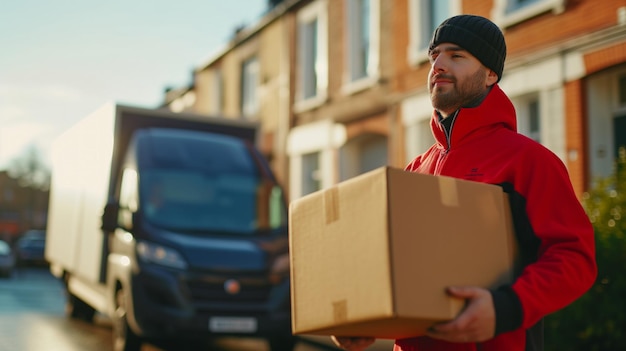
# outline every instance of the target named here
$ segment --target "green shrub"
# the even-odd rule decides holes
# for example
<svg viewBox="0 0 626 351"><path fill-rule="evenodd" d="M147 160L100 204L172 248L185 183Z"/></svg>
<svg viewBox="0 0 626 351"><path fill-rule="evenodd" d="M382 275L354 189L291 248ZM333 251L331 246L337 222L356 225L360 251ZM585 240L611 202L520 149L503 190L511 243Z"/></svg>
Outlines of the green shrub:
<svg viewBox="0 0 626 351"><path fill-rule="evenodd" d="M547 351L602 351L625 350L626 344L626 150L621 148L613 175L605 179L598 180L592 189L583 195L583 205L594 227L596 243L596 258L598 266L598 277L592 288L578 300L569 306L545 318L545 343Z"/></svg>

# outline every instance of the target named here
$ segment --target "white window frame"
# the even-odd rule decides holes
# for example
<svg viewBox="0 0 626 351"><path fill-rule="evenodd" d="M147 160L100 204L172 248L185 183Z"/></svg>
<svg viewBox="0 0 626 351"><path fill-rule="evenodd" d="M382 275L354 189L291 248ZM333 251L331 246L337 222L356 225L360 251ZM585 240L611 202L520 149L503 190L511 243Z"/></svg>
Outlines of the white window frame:
<svg viewBox="0 0 626 351"><path fill-rule="evenodd" d="M426 151L435 141L430 128L430 121L433 111L433 109L429 95L426 93L410 97L404 100L401 105L402 123L405 130L405 164L409 163L418 155Z"/></svg>
<svg viewBox="0 0 626 351"><path fill-rule="evenodd" d="M317 175L323 190L337 183L337 150L345 144L347 139L347 133L344 125L335 123L330 119L324 119L319 121L297 126L291 129L287 138L287 152L289 156L289 190L290 201L302 197L304 191L303 180L305 168L303 165L303 156L315 153L319 154L319 167Z"/></svg>
<svg viewBox="0 0 626 351"><path fill-rule="evenodd" d="M346 23L347 23L345 64L343 92L348 95L362 90L372 86L377 82L379 77L380 53L380 0L345 0L346 4ZM359 52L362 46L361 35L360 1L368 1L370 10L368 22L369 40L367 51L367 66L363 68L364 64L361 62L361 56ZM353 62L357 62L364 70L364 76L355 77L353 70Z"/></svg>
<svg viewBox="0 0 626 351"><path fill-rule="evenodd" d="M258 97L259 86L260 64L257 56L251 56L241 62L241 85L240 89L241 93L241 112L243 116L249 119L255 117L259 109L259 95Z"/></svg>
<svg viewBox="0 0 626 351"><path fill-rule="evenodd" d="M626 115L626 101L620 101L620 79L626 79L626 69L622 67L621 69L617 69L612 79L611 85L613 86L612 91L614 92L611 98L612 102L611 105L614 106L611 115L611 119L613 119ZM617 140L611 135L612 145L612 150L616 149ZM614 129L612 124L611 129ZM610 122L614 123L613 121Z"/></svg>
<svg viewBox="0 0 626 351"><path fill-rule="evenodd" d="M428 53L427 46L433 33L426 33L427 29L425 27L423 18L429 13L430 0L409 0L408 4L409 35L409 45L407 49L407 56L408 62L412 65L417 65L422 63L428 61ZM461 12L461 0L434 0L437 1L449 1L449 8L450 12L448 16L449 17L460 14Z"/></svg>
<svg viewBox="0 0 626 351"><path fill-rule="evenodd" d="M307 45L303 40L298 40L297 55L297 70L296 101L294 105L294 111L299 112L309 110L322 104L327 100L328 78L328 0L317 0L308 5L298 12L297 17L297 28L299 37L303 26L313 21L317 21L316 46L316 56L314 60L314 70L316 77L316 93L313 97L304 98L304 82L305 67L302 66L304 51L311 52L301 45Z"/></svg>
<svg viewBox="0 0 626 351"><path fill-rule="evenodd" d="M542 128L541 124L542 120L541 111L541 102L539 92L522 97L516 98L516 112L517 116L518 132L540 143L542 142ZM531 114L530 107L532 103L538 103L538 123L537 130L531 130Z"/></svg>
<svg viewBox="0 0 626 351"><path fill-rule="evenodd" d="M566 0L538 0L525 6L522 6L509 11L510 4L516 0L494 0L494 5L491 16L493 21L500 27L503 28L509 27L551 10L555 14L559 14L565 11Z"/></svg>
<svg viewBox="0 0 626 351"><path fill-rule="evenodd" d="M312 193L316 191L321 190L322 180L320 168L321 160L321 154L320 150L315 152L307 153L301 155L302 169L301 176L302 174L301 187L301 195L306 195ZM311 162L315 162L315 169L313 169Z"/></svg>
<svg viewBox="0 0 626 351"><path fill-rule="evenodd" d="M619 78L622 74L626 74L626 68L623 66L618 66L586 77L585 85L586 113L590 116L594 116L589 120L585 133L588 140L588 145L585 151L589 156L588 170L592 177L605 177L610 175L613 170L614 164L613 150L615 149L615 144L613 127L614 119L616 116L626 113L626 105L620 105L619 100Z"/></svg>

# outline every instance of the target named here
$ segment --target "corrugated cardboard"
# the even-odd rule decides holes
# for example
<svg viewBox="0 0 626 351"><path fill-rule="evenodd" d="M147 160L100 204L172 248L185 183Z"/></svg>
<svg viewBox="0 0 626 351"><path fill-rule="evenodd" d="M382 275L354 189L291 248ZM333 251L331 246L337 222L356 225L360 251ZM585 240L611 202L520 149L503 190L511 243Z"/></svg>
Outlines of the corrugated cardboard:
<svg viewBox="0 0 626 351"><path fill-rule="evenodd" d="M445 292L446 287L465 285L491 287L510 281L514 257L514 243L508 203L502 189L498 186L446 177L415 174L387 167L383 167L341 183L337 186L308 195L291 203L290 210L291 287L292 291L292 327L294 334L365 336L394 339L421 335L434 323L454 319L463 307L464 301L449 297Z"/></svg>

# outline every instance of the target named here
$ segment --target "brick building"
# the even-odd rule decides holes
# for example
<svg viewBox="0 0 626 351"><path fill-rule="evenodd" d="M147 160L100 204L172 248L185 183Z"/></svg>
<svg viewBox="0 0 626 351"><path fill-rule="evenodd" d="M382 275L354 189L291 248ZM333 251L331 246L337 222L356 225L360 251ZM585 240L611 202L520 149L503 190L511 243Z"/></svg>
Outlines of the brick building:
<svg viewBox="0 0 626 351"><path fill-rule="evenodd" d="M176 111L189 110L196 112L257 120L261 127L261 147L292 199L383 165L401 167L432 143L428 122L432 110L426 86L428 64L426 46L433 30L444 18L461 13L476 14L491 18L502 30L507 41L508 54L500 86L511 98L517 111L519 131L537 140L555 152L567 165L576 191L581 195L595 177L610 174L618 145L626 145L626 0L603 0L601 5L593 0L286 0L269 2L272 6L259 22L238 31L222 51L195 70L193 83L188 87L172 90L166 94L164 106Z"/></svg>
<svg viewBox="0 0 626 351"><path fill-rule="evenodd" d="M42 229L46 228L48 199L50 191L21 186L18 180L12 177L5 171L0 171L0 238L12 242L27 229Z"/></svg>

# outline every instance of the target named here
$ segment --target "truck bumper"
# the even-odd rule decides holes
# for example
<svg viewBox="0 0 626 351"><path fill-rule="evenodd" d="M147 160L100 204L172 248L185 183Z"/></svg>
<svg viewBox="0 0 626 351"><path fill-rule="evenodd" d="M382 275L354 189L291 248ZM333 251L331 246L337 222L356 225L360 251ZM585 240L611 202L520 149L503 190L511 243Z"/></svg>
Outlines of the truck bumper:
<svg viewBox="0 0 626 351"><path fill-rule="evenodd" d="M132 277L133 305L133 313L139 327L141 336L150 339L179 338L201 338L230 335L258 337L267 337L291 335L290 289L288 278L276 285L270 284L264 276L254 274L233 276L221 274L193 272L176 272L152 266L142 268L141 273ZM240 290L236 293L227 293L226 283L238 284Z"/></svg>

